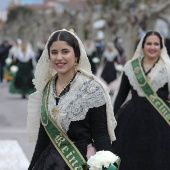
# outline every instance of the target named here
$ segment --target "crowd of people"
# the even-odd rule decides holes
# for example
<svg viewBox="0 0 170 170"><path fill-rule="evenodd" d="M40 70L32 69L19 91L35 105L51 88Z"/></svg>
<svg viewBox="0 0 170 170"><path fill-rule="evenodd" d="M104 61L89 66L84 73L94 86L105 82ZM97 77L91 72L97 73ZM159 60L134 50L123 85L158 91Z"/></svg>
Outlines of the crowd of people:
<svg viewBox="0 0 170 170"><path fill-rule="evenodd" d="M169 160L170 158L170 102L170 59L168 51L168 41L163 38L158 31L148 31L137 44L133 57L127 62L119 36L111 42L105 42L102 35L95 41L90 38L82 41L73 30L62 29L52 33L36 59L36 54L28 43L21 41L17 41L11 46L5 39L0 47L1 66L1 82L4 76L9 77L10 85L8 90L12 93L20 93L24 99L29 93L27 124L30 141L36 141L35 149L28 170L51 170L88 169L87 160L100 151L108 151L113 153L119 157L121 161L118 163L113 161L107 168L111 170L160 170L169 170L170 164ZM116 92L112 91L110 85L120 77L120 83ZM12 72L12 66L16 66L17 70ZM122 65L122 69L118 69L118 65ZM6 62L10 57L12 62Z"/></svg>

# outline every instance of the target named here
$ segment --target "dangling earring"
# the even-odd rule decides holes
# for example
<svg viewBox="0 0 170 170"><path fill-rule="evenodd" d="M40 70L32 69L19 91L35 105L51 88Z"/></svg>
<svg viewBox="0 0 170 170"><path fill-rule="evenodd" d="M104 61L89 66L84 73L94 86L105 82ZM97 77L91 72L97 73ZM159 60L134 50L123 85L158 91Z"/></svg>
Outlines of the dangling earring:
<svg viewBox="0 0 170 170"><path fill-rule="evenodd" d="M77 65L78 67L77 57L75 60L74 70L75 68L75 74L77 71Z"/></svg>

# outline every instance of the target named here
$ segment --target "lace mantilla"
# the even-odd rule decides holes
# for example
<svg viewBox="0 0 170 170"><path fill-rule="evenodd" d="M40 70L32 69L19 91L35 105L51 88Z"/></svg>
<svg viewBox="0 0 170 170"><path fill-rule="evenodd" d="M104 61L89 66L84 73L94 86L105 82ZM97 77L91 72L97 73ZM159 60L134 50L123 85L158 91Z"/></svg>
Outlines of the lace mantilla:
<svg viewBox="0 0 170 170"><path fill-rule="evenodd" d="M57 72L52 68L51 69L50 58L49 60L47 45L50 39L56 31L51 34L46 44L43 52L37 64L35 72L35 77L33 81L34 84L37 90L42 92L44 88L47 83ZM58 31L66 31L72 34L77 40L79 44L81 56L80 57L79 63L77 67L77 70L81 70L80 71L85 73L89 75L90 76L92 76L91 68L90 63L86 54L86 52L84 46L82 42L79 38L75 33L71 31L68 31L65 29L61 30Z"/></svg>
<svg viewBox="0 0 170 170"><path fill-rule="evenodd" d="M169 56L167 52L167 49L164 43L164 39L162 36L162 43L163 47L160 52L160 58L162 61L165 68L162 70L166 69L166 73L165 74L167 78L168 76L168 89L170 93L170 61ZM144 55L143 51L142 44L144 40L145 34L141 39L133 56L132 59L138 58L142 59L142 58ZM157 84L156 86L155 84L156 91L162 86L161 84L165 84L164 83L164 81L166 81L161 79L161 81L157 83ZM159 77L155 72L153 73L152 71L151 76L152 74L156 75L153 77L157 76L157 78ZM170 101L170 95L169 93L168 98ZM157 72L162 72L159 68L160 71ZM154 86L152 82L151 80L152 85ZM157 68L153 69L153 70L157 70L155 69ZM163 76L161 77L164 79ZM162 74L163 73L159 74L162 75ZM158 85L158 84L160 83L160 85ZM162 80L163 82L161 82Z"/></svg>
<svg viewBox="0 0 170 170"><path fill-rule="evenodd" d="M59 110L57 113L57 118L56 123L66 134L69 129L69 124L70 126L71 121L76 121L83 120L85 117L87 113L90 108L98 107L104 105L106 102L101 85L95 81L80 73L78 73L75 78L71 83L69 92L64 95L61 97L57 106ZM55 120L55 118L53 114L53 110L56 106L55 99L53 95L53 87L51 82L50 91L48 105L48 110L51 117Z"/></svg>
<svg viewBox="0 0 170 170"><path fill-rule="evenodd" d="M40 125L40 117L42 101L42 93L40 93L37 91L35 92L29 96L28 105L28 112L29 114L27 116L27 126L29 138L30 141L36 141L38 136L38 133Z"/></svg>
<svg viewBox="0 0 170 170"><path fill-rule="evenodd" d="M86 54L86 51L82 42L77 35L72 32L65 29L61 29L63 30L57 30L60 31L66 31L71 33L78 41L80 52L81 53L79 63L77 67L77 70L81 72L80 80L83 76L85 79L84 81L83 78L80 82L82 81L83 88L80 86L78 86L72 90L72 87L70 88L69 95L70 101L66 96L67 100L63 98L60 102L64 102L63 106L68 107L67 109L72 109L72 114L75 106L75 112L74 113L78 114L78 110L76 110L77 109L82 109L85 114L89 108L94 107L99 105L101 99L105 98L107 117L107 121L108 131L111 141L113 141L116 139L115 135L114 130L117 124L113 112L113 108L111 100L109 94L109 90L107 86L95 76L92 74L91 69L90 63ZM37 137L37 133L39 125L39 120L36 119L41 116L40 115L40 107L39 102L34 101L36 100L40 100L41 102L41 96L43 92L43 90L48 81L57 73L54 69L51 68L51 66L48 53L47 45L50 39L57 31L55 31L50 36L46 44L43 52L36 66L35 75L35 79L33 80L34 86L35 84L36 89L40 95L37 94L35 95L30 96L29 100L28 111L28 130L31 137L30 140L35 140ZM67 131L69 126L65 125L67 121L68 122L75 121L73 116L67 115L67 119L65 120L61 119L64 117L59 118L60 125L64 131ZM83 96L80 95L80 97L83 102L84 103L80 103L79 102L80 106L76 108L76 106L78 106L79 99L79 95L80 93L79 92L75 98L75 94L75 90L77 92L79 88L82 94L84 92ZM98 95L100 97L94 98L93 90L94 91L96 90ZM82 119L86 116L82 114L78 116ZM65 113L66 116L66 112L63 112L65 108L61 108L62 110L61 115ZM95 87L96 88L101 86L100 90L92 89ZM75 86L77 85L72 82L71 86L76 87ZM90 91L91 96L90 101L89 98L88 97ZM71 102L73 102L75 99L74 107L73 107ZM53 110L53 112L57 110L56 106ZM100 96L99 93L101 91L103 92ZM89 85L84 82L89 82L90 85ZM33 118L34 116L37 121L36 120L35 122ZM101 97L103 93L104 97ZM61 103L59 103L59 106L61 106ZM88 94L87 97L85 94ZM71 100L71 98L74 98L74 99ZM70 104L72 107L69 107ZM54 98L52 101L54 102ZM69 104L68 106L68 102L70 102ZM31 115L31 119L29 118ZM89 88L84 88L87 87ZM95 94L96 96L96 91ZM101 104L102 106L102 101ZM55 103L53 106L54 107ZM93 104L94 106L91 105ZM50 105L49 108L51 107Z"/></svg>
<svg viewBox="0 0 170 170"><path fill-rule="evenodd" d="M166 68L163 61L162 60L161 58L155 65L152 69L150 73L148 75L148 81L151 85L154 90L156 91L165 85L168 81L168 76ZM129 81L131 85L132 87L133 85L134 90L136 90L139 96L143 97L144 95L143 91L141 89L138 85L134 76L134 74L132 70L131 62L129 62L125 65L124 70L124 71L129 80Z"/></svg>

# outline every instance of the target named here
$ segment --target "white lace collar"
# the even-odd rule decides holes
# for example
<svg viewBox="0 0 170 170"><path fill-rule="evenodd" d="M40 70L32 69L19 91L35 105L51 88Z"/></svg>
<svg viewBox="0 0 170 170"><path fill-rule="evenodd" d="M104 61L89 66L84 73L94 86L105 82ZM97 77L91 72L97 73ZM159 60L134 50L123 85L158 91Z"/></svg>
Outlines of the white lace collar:
<svg viewBox="0 0 170 170"><path fill-rule="evenodd" d="M79 73L78 73L70 85L70 90L62 96L60 98L59 102L57 106L59 110L57 113L57 120L55 120L59 127L66 133L68 131L71 121L75 121L82 120L85 118L86 114L90 108L97 107L98 107L105 104L106 102L101 86L95 81ZM53 94L53 86L51 82L49 97L48 104L48 110L50 115L52 119L55 119L53 112L55 109L56 105L56 101Z"/></svg>
<svg viewBox="0 0 170 170"><path fill-rule="evenodd" d="M150 73L148 75L149 79L148 77L148 82L151 84L152 88L156 91L165 85L168 81L168 76L166 68L163 61L162 60L161 58L155 65L152 69ZM139 96L144 96L144 94L140 87L138 85L134 76L134 74L132 70L131 61L127 62L127 63L124 68L124 71L129 80L130 83L134 90L136 90Z"/></svg>
<svg viewBox="0 0 170 170"><path fill-rule="evenodd" d="M30 51L32 50L27 49L24 55L24 53L23 53L21 49L19 51L18 49L17 59L22 62L27 62L31 59L33 58L33 52Z"/></svg>

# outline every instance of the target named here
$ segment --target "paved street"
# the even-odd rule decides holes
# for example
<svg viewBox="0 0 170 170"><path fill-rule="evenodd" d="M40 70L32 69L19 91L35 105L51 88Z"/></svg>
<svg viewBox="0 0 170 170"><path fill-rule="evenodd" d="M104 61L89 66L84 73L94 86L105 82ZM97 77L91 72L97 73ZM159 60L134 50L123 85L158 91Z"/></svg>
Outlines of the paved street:
<svg viewBox="0 0 170 170"><path fill-rule="evenodd" d="M9 94L8 92L8 88L9 84L0 84L0 170L27 170L27 168L29 164L34 149L35 143L30 143L28 138L26 126L27 108L27 103L28 99L21 99L21 96L17 94Z"/></svg>

